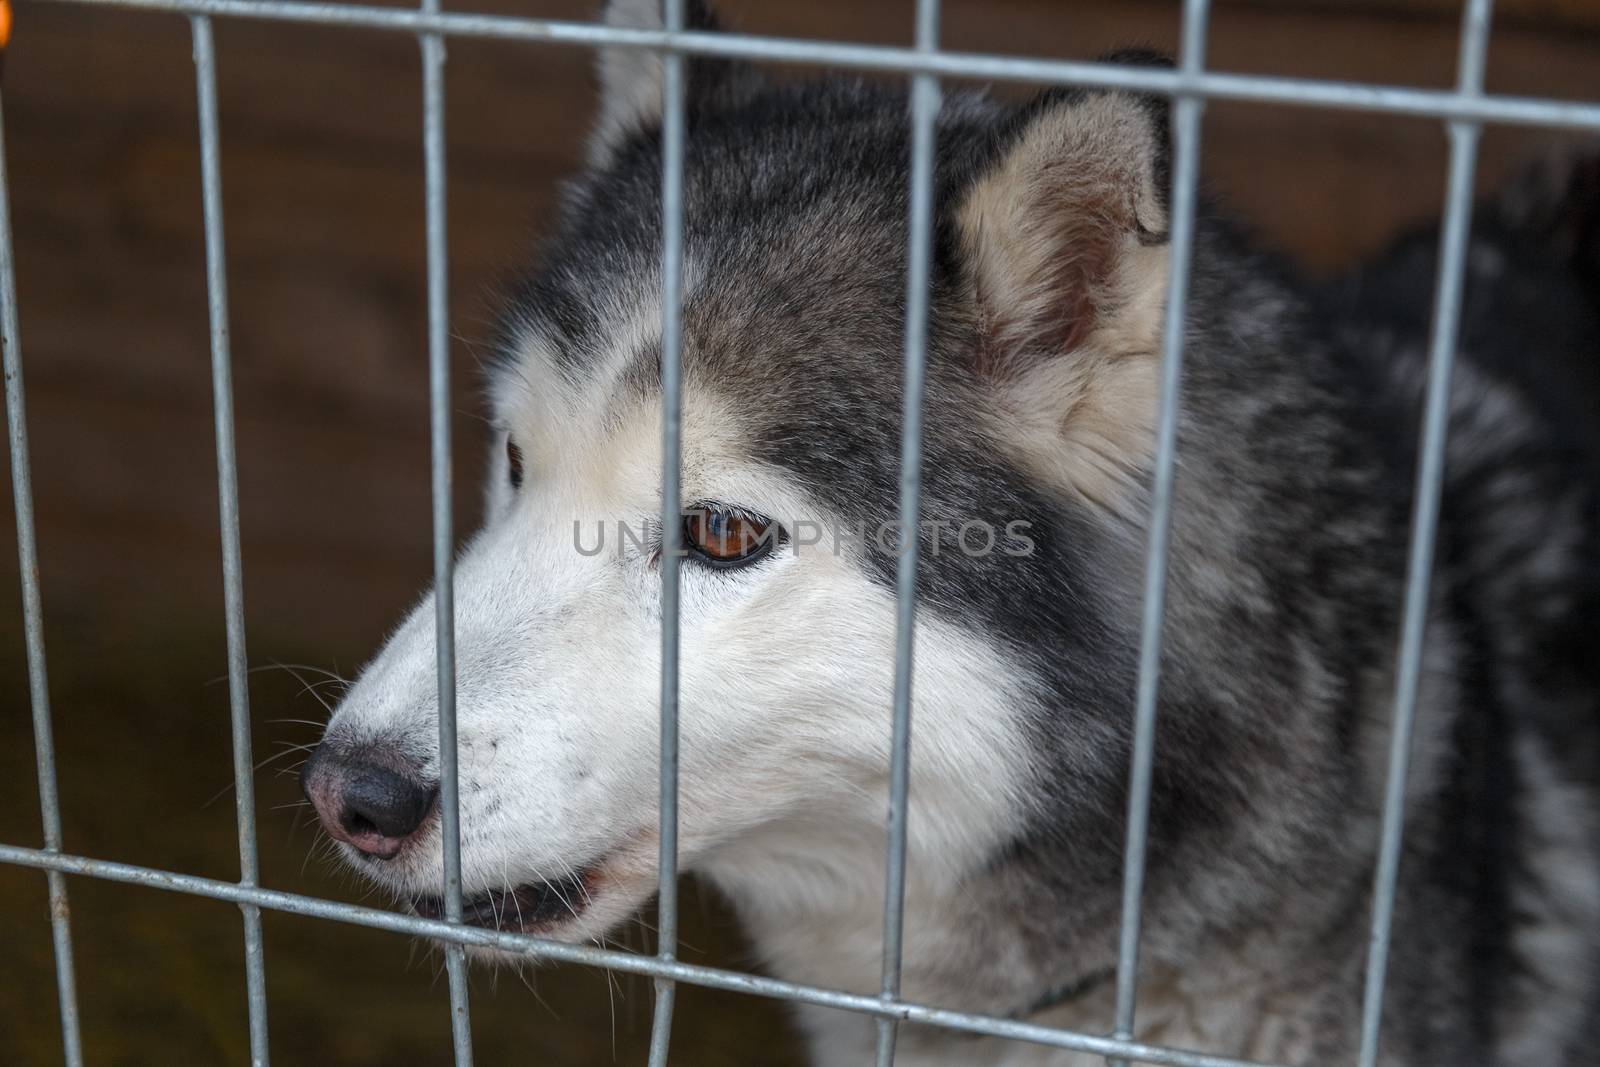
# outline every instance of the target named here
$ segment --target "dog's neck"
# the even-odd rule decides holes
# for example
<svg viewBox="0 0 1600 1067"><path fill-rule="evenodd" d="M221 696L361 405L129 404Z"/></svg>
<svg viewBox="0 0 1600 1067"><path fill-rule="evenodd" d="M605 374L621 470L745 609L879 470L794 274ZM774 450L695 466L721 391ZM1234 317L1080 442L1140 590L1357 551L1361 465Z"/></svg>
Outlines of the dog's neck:
<svg viewBox="0 0 1600 1067"><path fill-rule="evenodd" d="M1021 899L1027 887L1007 868L988 868L965 879L934 881L919 875L915 864L908 864L902 994L908 1000L1098 1034L1110 1033L1114 1016L1115 921L1101 925L1105 936L1080 946L1044 944ZM790 839L774 836L721 851L700 869L731 900L765 967L782 980L873 995L881 985L884 872L882 831L824 842L805 836ZM1295 1028L1286 1024L1283 991L1253 982L1229 961L1213 957L1206 966L1187 974L1154 959L1141 968L1136 1039L1269 1059L1293 1047ZM1002 1043L927 1028L905 1027L897 1062L930 1067L972 1063L1064 1067L1103 1063L1105 1059L1036 1046ZM800 1012L817 1064L869 1060L874 1030L872 1018L806 1008Z"/></svg>
<svg viewBox="0 0 1600 1067"><path fill-rule="evenodd" d="M876 993L881 981L885 878L884 836L880 826L854 832L835 822L825 834L814 826L792 827L729 846L706 858L699 870L731 900L765 965L783 979L861 993ZM905 937L902 990L907 999L1014 1017L1035 1014L1082 995L1104 974L1114 948L1114 930L1096 948L1096 959L1073 960L1063 946L1045 952L1016 908L998 907L994 883L1006 877L976 861L967 872L912 858L908 859L905 898Z"/></svg>

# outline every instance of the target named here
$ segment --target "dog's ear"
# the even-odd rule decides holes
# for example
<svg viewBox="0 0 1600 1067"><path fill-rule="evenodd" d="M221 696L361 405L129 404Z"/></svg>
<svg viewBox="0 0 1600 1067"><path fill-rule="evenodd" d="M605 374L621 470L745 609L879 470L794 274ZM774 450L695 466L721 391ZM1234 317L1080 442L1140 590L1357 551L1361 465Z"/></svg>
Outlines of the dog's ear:
<svg viewBox="0 0 1600 1067"><path fill-rule="evenodd" d="M642 129L658 124L663 110L660 54L646 49L609 47L598 50L596 60L601 106L588 144L590 163L602 164L623 140ZM601 19L609 27L645 30L664 29L663 0L606 0ZM688 92L691 100L729 81L736 69L744 70L744 65L714 58L694 57L688 63ZM686 28L695 31L717 31L719 27L716 17L704 0L686 0Z"/></svg>
<svg viewBox="0 0 1600 1067"><path fill-rule="evenodd" d="M1158 313L1164 296L1167 233L1168 134L1164 103L1124 92L1048 92L1029 105L1016 121L1007 145L969 191L958 213L958 227L972 287L984 327L983 370L1001 377L1115 334L1143 336L1145 320Z"/></svg>
<svg viewBox="0 0 1600 1067"><path fill-rule="evenodd" d="M978 324L977 371L993 385L1019 433L1031 434L1040 455L1073 457L1059 475L1094 497L1110 496L1115 483L1128 484L1147 461L1153 429L1168 262L1169 132L1165 101L1118 91L1053 91L1042 95L1021 111L994 158L960 201L953 221ZM1113 59L1150 64L1160 57L1120 55Z"/></svg>

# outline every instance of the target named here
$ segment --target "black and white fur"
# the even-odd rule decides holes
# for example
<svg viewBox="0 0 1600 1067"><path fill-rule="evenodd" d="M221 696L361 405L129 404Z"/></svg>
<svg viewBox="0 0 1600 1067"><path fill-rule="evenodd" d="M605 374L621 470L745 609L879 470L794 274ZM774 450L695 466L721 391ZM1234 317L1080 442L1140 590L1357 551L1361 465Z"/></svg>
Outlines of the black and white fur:
<svg viewBox="0 0 1600 1067"><path fill-rule="evenodd" d="M1144 549L1167 261L1167 128L1162 102L1113 92L1052 91L1023 106L952 88L939 118L923 519L1027 523L1031 555L924 550L919 574L904 994L910 999L1104 1032L1110 1028ZM1197 230L1190 292L1138 1005L1138 1039L1301 1066L1351 1061L1355 1043L1394 680L1435 238L1423 232L1338 285L1312 288L1205 206ZM1600 1048L1600 422L1600 178L1592 154L1528 180L1479 212L1474 229L1383 1030L1385 1067L1580 1067ZM660 91L655 60L620 50L600 59L604 98L591 153L534 265L507 294L490 392L497 427L485 523L459 557L456 596L464 882L469 896L544 884L582 891L559 916L491 920L572 941L600 937L650 899L655 882L660 563L647 551L580 554L573 527L644 523L660 511ZM683 499L845 530L896 519L907 225L908 120L903 90L844 78L782 83L727 61L691 62L685 190ZM869 992L878 986L896 559L876 544L791 539L784 549L738 571L682 564L682 864L731 898L767 968L784 979ZM374 751L424 782L438 775L432 597L427 598L359 679L328 726L325 751ZM908 1027L898 1061L906 1065L1098 1064L1079 1054ZM362 871L406 900L438 892L439 836L432 822L392 860L344 850ZM815 1064L865 1063L874 1034L868 1018L800 1008ZM612 23L656 25L654 0L617 0ZM524 468L512 485L507 437Z"/></svg>

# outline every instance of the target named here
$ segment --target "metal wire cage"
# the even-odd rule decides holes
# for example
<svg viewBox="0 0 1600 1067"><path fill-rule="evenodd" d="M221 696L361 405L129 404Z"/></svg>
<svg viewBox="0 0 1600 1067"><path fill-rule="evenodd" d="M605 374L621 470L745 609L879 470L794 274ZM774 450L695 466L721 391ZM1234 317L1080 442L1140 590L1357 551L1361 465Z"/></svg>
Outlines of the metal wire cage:
<svg viewBox="0 0 1600 1067"><path fill-rule="evenodd" d="M421 936L445 944L457 1065L473 1062L465 948L482 947L653 977L656 996L649 1062L666 1064L679 981L875 1016L878 1065L894 1063L896 1026L904 1021L1106 1056L1110 1063L1248 1067L1247 1061L1133 1041L1168 543L1201 113L1210 98L1421 116L1445 122L1451 143L1380 841L1374 884L1359 1067L1372 1067L1376 1058L1444 454L1449 391L1480 130L1488 122L1600 131L1600 104L1494 96L1483 93L1492 0L1465 0L1455 89L1447 91L1229 74L1206 69L1207 0L1184 0L1179 66L1174 71L950 52L938 48L939 0L917 0L915 43L911 49L685 31L685 0L665 0L665 30L442 12L439 0L423 0L419 10L286 0L72 0L181 15L191 19L198 104L240 878L235 883L85 857L63 851L41 613L11 233L0 118L0 331L41 810L43 848L0 844L0 861L47 872L64 1058L73 1067L83 1063L68 906L66 874L132 883L236 903L243 913L250 1044L253 1064L269 1063L262 908ZM917 555L914 539L899 557L882 978L877 997L811 986L677 960L678 558L670 542L662 553L659 942L654 956L575 945L462 924L453 624L450 405L445 241L444 38L458 36L658 51L663 56L663 518L678 514L684 86L686 56L822 65L907 75L911 82L911 171L900 521L916 524L919 498L935 125L942 77L1130 88L1171 98L1173 118L1172 237L1126 838L1114 1031L1109 1036L1060 1029L907 1001L900 996ZM253 788L219 156L213 18L265 19L418 35L422 46L431 435L445 917L437 921L267 888L259 884ZM666 541L677 541L679 525L663 521Z"/></svg>

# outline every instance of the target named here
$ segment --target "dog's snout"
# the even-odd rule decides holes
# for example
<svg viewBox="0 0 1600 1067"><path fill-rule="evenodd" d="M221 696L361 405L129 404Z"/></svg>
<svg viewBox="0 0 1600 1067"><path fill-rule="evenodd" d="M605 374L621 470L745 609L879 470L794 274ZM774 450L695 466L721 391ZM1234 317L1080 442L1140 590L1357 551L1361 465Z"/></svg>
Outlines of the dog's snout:
<svg viewBox="0 0 1600 1067"><path fill-rule="evenodd" d="M418 775L393 768L367 751L337 752L324 743L314 751L301 773L302 787L329 835L379 859L392 859L424 827L433 812L438 792L436 783L422 781Z"/></svg>

